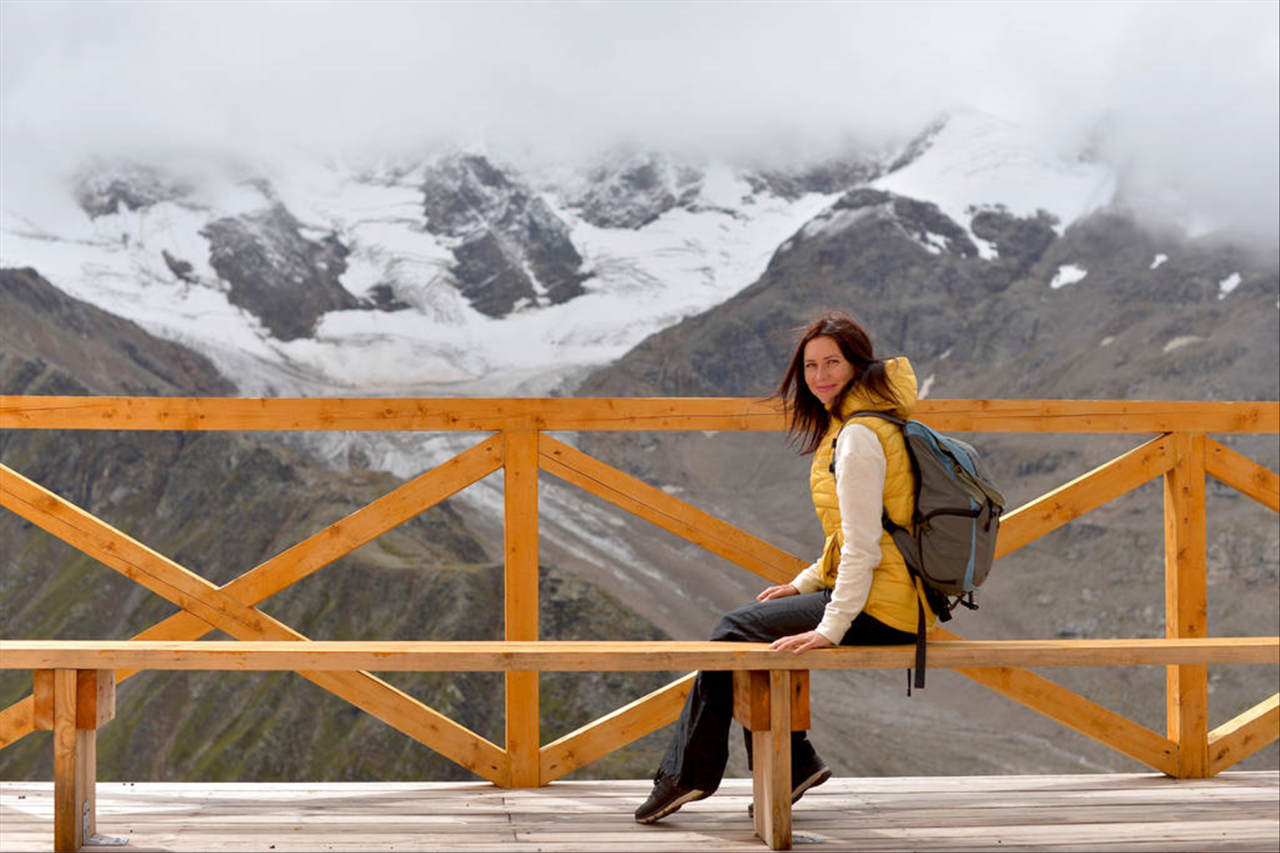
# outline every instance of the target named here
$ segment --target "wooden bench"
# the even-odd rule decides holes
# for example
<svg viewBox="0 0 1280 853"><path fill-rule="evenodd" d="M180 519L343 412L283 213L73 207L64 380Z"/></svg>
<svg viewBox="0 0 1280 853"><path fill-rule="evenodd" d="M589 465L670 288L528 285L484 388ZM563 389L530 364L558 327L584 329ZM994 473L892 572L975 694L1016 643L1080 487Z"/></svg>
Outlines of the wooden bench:
<svg viewBox="0 0 1280 853"><path fill-rule="evenodd" d="M329 671L516 672L714 670L735 671L735 718L753 732L754 755L753 788L755 831L772 849L791 849L790 733L809 727L808 670L906 668L914 664L914 646L846 647L797 654L769 650L767 644L675 641L640 642L236 641L107 641L5 640L0 643L0 669L34 670L34 724L54 732L55 850L73 851L95 839L96 730L114 717L116 670ZM931 641L928 664L936 669L1134 665L1199 665L1217 663L1280 663L1280 637L1242 638L1078 640L1068 641Z"/></svg>

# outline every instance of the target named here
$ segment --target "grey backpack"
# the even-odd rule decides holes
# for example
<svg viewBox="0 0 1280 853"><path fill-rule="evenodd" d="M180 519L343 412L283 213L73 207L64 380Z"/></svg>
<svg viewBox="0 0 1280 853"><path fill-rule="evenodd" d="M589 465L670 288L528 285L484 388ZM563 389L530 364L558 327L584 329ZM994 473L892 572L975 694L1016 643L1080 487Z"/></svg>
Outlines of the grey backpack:
<svg viewBox="0 0 1280 853"><path fill-rule="evenodd" d="M902 430L916 480L915 506L909 531L882 515L882 525L892 536L912 574L921 579L925 597L940 622L949 621L956 606L977 610L972 594L985 580L992 566L1000 516L1006 502L975 450L966 442L938 433L919 421L900 419L880 411L859 411L850 417L877 417L897 424ZM915 687L924 688L926 639L923 607L917 599L919 614L917 637Z"/></svg>

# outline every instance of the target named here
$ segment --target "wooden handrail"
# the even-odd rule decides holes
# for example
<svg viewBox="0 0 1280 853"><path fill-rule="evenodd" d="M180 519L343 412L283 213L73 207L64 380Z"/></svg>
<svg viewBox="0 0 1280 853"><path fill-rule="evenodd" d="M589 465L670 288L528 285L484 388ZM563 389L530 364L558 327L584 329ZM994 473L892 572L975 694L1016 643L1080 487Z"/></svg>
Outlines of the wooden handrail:
<svg viewBox="0 0 1280 853"><path fill-rule="evenodd" d="M701 670L818 670L907 668L914 662L914 645L838 647L797 654L771 650L768 643L709 641L221 641L4 640L0 669L115 669L245 671L307 671L552 672ZM1182 664L1280 664L1280 636L1267 637L945 641L929 643L929 666L939 668L1144 666Z"/></svg>
<svg viewBox="0 0 1280 853"><path fill-rule="evenodd" d="M495 431L513 429L548 431L685 431L690 430L777 431L785 428L785 417L772 401L749 398L294 398L64 397L0 395L0 429L73 429L223 431ZM1128 433L1150 434L1183 431L1214 433L1280 433L1280 403L1082 400L921 400L912 415L940 430L964 432Z"/></svg>
<svg viewBox="0 0 1280 853"><path fill-rule="evenodd" d="M134 637L108 664L118 682L155 663L144 656L153 641L195 641L217 626L238 639L228 660L253 661L256 647L289 646L285 656L314 681L473 771L501 785L542 785L673 720L688 688L686 677L539 749L537 670L558 667L611 670L727 666L759 653L779 669L777 654L741 648L726 658L682 644L679 651L595 643L571 653L537 637L538 471L547 471L773 581L784 580L807 562L545 434L550 431L629 430L775 431L785 429L785 417L771 400L723 398L365 399L51 397L0 395L0 429L476 431L496 434L222 586L218 587L11 469L0 464L0 503L184 608ZM1215 774L1280 735L1280 713L1273 698L1209 731L1206 663L1276 662L1276 638L1207 638L1205 620L1205 476L1212 476L1276 511L1280 506L1280 477L1206 436L1210 434L1280 434L1280 402L1209 402L1045 400L924 400L914 416L948 432L1109 433L1155 436L1146 443L1005 515L996 549L1001 557L1158 476L1165 482L1166 639L965 641L937 628L929 658L1172 776ZM501 467L505 473L505 642L498 648L470 652L464 644L424 657L429 641L413 653L430 670L495 669L508 673L506 746L495 745L369 674L378 665L350 650L332 653L257 608L262 601ZM1023 668L1088 665L1168 665L1167 737L1140 726ZM906 649L829 650L794 669L908 666ZM33 731L31 696L0 712L0 748ZM2 642L0 669L20 646ZM218 644L202 643L196 655L214 655ZM307 648L317 652L312 665L303 666Z"/></svg>

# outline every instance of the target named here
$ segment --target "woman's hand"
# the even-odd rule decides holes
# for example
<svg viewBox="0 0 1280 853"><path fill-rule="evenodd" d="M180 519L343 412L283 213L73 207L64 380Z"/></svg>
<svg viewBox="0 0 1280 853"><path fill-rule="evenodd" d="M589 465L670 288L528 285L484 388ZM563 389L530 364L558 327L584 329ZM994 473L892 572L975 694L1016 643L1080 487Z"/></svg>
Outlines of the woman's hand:
<svg viewBox="0 0 1280 853"><path fill-rule="evenodd" d="M771 586L760 593L755 601L760 602L768 601L773 599L800 594L798 590L793 584L787 584Z"/></svg>
<svg viewBox="0 0 1280 853"><path fill-rule="evenodd" d="M770 648L774 650L790 650L797 654L812 649L830 647L834 645L831 641L816 631L808 631L803 633L779 638L772 643Z"/></svg>

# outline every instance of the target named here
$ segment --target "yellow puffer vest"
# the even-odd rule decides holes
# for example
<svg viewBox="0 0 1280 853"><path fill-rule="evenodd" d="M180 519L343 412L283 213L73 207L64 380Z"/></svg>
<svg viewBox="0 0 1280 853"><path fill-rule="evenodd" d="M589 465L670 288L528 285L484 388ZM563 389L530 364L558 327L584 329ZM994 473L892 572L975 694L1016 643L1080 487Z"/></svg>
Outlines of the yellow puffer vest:
<svg viewBox="0 0 1280 853"><path fill-rule="evenodd" d="M873 402L854 389L844 399L839 417L832 417L830 427L814 454L809 477L814 506L827 538L820 564L820 577L825 587L834 587L842 548L841 519L834 475L831 470L834 440L850 414L864 410L885 410L899 418L908 418L916 403L917 384L914 373L907 359L900 356L885 363L887 376L902 403L894 409L879 401ZM910 633L916 633L918 620L917 597L923 598L890 534L882 530L880 541L881 561L874 571L872 584L864 611L888 626ZM870 428L879 438L886 457L886 478L884 486L884 506L891 521L909 530L914 507L915 479L901 430L895 424L876 417L861 417L847 422ZM926 602L924 608L928 629L932 628L936 618Z"/></svg>

